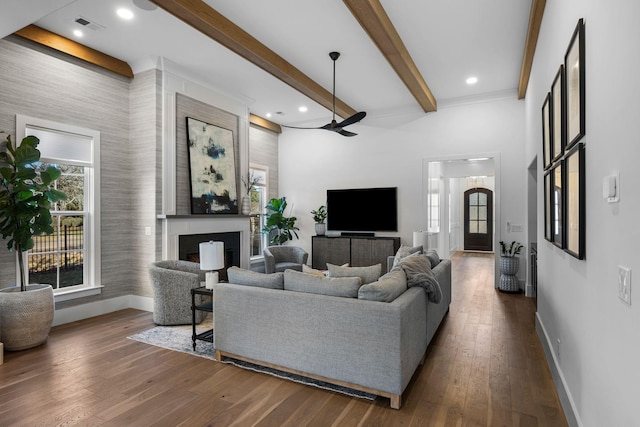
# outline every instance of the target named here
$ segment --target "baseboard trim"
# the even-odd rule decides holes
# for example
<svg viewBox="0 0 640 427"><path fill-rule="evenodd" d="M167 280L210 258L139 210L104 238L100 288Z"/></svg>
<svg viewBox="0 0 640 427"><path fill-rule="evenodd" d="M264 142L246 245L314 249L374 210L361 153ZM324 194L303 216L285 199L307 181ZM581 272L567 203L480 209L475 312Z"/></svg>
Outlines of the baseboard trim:
<svg viewBox="0 0 640 427"><path fill-rule="evenodd" d="M575 403L569 391L563 374L561 370L550 340L543 323L536 311L535 322L536 330L544 351L560 401L562 406L569 426L574 427L582 427L583 425L576 409Z"/></svg>
<svg viewBox="0 0 640 427"><path fill-rule="evenodd" d="M119 297L83 304L67 308L55 310L53 324L55 326L109 313L123 309L132 308L152 312L153 310L153 298L133 295L127 295Z"/></svg>

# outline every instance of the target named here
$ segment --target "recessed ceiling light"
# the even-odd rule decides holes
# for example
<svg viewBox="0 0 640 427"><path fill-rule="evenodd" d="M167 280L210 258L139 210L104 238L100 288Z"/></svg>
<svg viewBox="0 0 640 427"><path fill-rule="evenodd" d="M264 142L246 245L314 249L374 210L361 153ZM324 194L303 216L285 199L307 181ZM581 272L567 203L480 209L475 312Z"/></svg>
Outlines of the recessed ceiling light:
<svg viewBox="0 0 640 427"><path fill-rule="evenodd" d="M119 17L126 20L130 20L133 19L134 15L132 11L128 9L124 8L118 8L116 12Z"/></svg>
<svg viewBox="0 0 640 427"><path fill-rule="evenodd" d="M466 83L469 85L473 85L473 84L477 83L478 79L477 77L473 76L466 79Z"/></svg>
<svg viewBox="0 0 640 427"><path fill-rule="evenodd" d="M269 118L273 115L270 113L266 113L266 117Z"/></svg>
<svg viewBox="0 0 640 427"><path fill-rule="evenodd" d="M308 111L308 108L306 106L302 106L298 108L299 112L303 112L303 113Z"/></svg>
<svg viewBox="0 0 640 427"><path fill-rule="evenodd" d="M79 38L83 37L83 32L81 30L77 29L73 30L74 37L75 36Z"/></svg>

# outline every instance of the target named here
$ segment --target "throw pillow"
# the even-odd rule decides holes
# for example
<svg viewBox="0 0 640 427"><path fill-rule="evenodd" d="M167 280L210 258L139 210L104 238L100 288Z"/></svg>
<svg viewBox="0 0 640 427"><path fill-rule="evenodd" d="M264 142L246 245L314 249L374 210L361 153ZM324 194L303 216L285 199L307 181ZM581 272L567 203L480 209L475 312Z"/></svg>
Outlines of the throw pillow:
<svg viewBox="0 0 640 427"><path fill-rule="evenodd" d="M398 250L395 255L393 267L396 267L401 259L416 253L422 253L423 249L423 245L413 247L404 245L402 245Z"/></svg>
<svg viewBox="0 0 640 427"><path fill-rule="evenodd" d="M399 265L405 273L407 277L407 287L420 286L426 291L429 301L435 303L439 303L442 298L442 292L435 276L431 269L429 258L423 254L417 254L406 257L400 261Z"/></svg>
<svg viewBox="0 0 640 427"><path fill-rule="evenodd" d="M284 289L290 291L310 293L317 294L340 297L356 298L358 295L358 290L361 285L360 279L356 277L333 278L304 273L292 270L286 270L284 273Z"/></svg>
<svg viewBox="0 0 640 427"><path fill-rule="evenodd" d="M358 298L360 299L383 302L391 302L407 290L407 284L406 275L402 269L398 268L391 271L380 277L378 281L361 286L358 292Z"/></svg>
<svg viewBox="0 0 640 427"><path fill-rule="evenodd" d="M372 266L360 267L347 267L339 266L327 263L327 266L329 271L328 276L331 277L359 277L361 280L361 284L367 284L378 280L382 273L382 267L380 263Z"/></svg>
<svg viewBox="0 0 640 427"><path fill-rule="evenodd" d="M435 268L440 262L440 259L438 254L435 249L429 249L429 250L425 252L426 256L430 259L431 268Z"/></svg>
<svg viewBox="0 0 640 427"><path fill-rule="evenodd" d="M234 266L227 269L227 274L229 283L241 285L260 287L274 289L284 289L284 274L280 272L268 274L247 270Z"/></svg>
<svg viewBox="0 0 640 427"><path fill-rule="evenodd" d="M303 264L302 268L302 272L304 273L317 275L319 276L323 276L325 275L323 271L311 268L305 264Z"/></svg>

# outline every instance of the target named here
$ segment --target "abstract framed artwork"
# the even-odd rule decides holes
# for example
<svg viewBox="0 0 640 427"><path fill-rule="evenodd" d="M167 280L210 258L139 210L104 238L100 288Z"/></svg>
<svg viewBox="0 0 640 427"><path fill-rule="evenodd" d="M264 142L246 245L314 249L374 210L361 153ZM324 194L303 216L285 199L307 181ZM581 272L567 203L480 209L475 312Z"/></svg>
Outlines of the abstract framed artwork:
<svg viewBox="0 0 640 427"><path fill-rule="evenodd" d="M578 143L572 150L568 152L565 158L565 172L566 176L565 180L566 188L565 192L566 210L565 219L566 217L566 234L565 251L571 255L579 259L584 259L585 251L585 153L584 144Z"/></svg>
<svg viewBox="0 0 640 427"><path fill-rule="evenodd" d="M553 244L561 248L564 248L564 202L565 198L564 191L565 186L564 181L563 167L564 161L560 160L553 165L551 169L551 192L550 196L551 212L551 240Z"/></svg>
<svg viewBox="0 0 640 427"><path fill-rule="evenodd" d="M191 202L191 214L238 214L238 209L235 156L233 135L232 131L187 116L188 155L189 159Z"/></svg>
<svg viewBox="0 0 640 427"><path fill-rule="evenodd" d="M552 118L551 122L552 136L551 140L553 145L552 156L551 154L552 161L559 159L563 154L565 145L564 118L564 67L562 64L554 79L551 90L551 110Z"/></svg>
<svg viewBox="0 0 640 427"><path fill-rule="evenodd" d="M565 99L566 123L566 131L565 142L567 150L582 138L585 134L585 47L584 22L581 18L577 24L566 52L564 61L566 94Z"/></svg>
<svg viewBox="0 0 640 427"><path fill-rule="evenodd" d="M542 129L543 151L543 158L544 160L543 169L547 169L551 166L552 141L553 135L551 131L551 95L552 94L548 93L545 98L542 108Z"/></svg>
<svg viewBox="0 0 640 427"><path fill-rule="evenodd" d="M551 172L547 172L544 176L544 238L552 243L552 230L551 201L551 179L552 177Z"/></svg>

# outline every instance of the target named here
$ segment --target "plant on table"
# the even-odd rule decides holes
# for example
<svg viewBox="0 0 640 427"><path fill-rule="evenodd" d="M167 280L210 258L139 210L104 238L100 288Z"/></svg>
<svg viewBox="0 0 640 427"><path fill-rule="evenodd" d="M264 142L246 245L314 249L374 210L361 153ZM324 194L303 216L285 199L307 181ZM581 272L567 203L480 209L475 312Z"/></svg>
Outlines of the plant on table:
<svg viewBox="0 0 640 427"><path fill-rule="evenodd" d="M323 205L316 210L313 210L310 212L313 216L313 218L316 224L320 224L324 223L327 217L327 214L326 207Z"/></svg>

